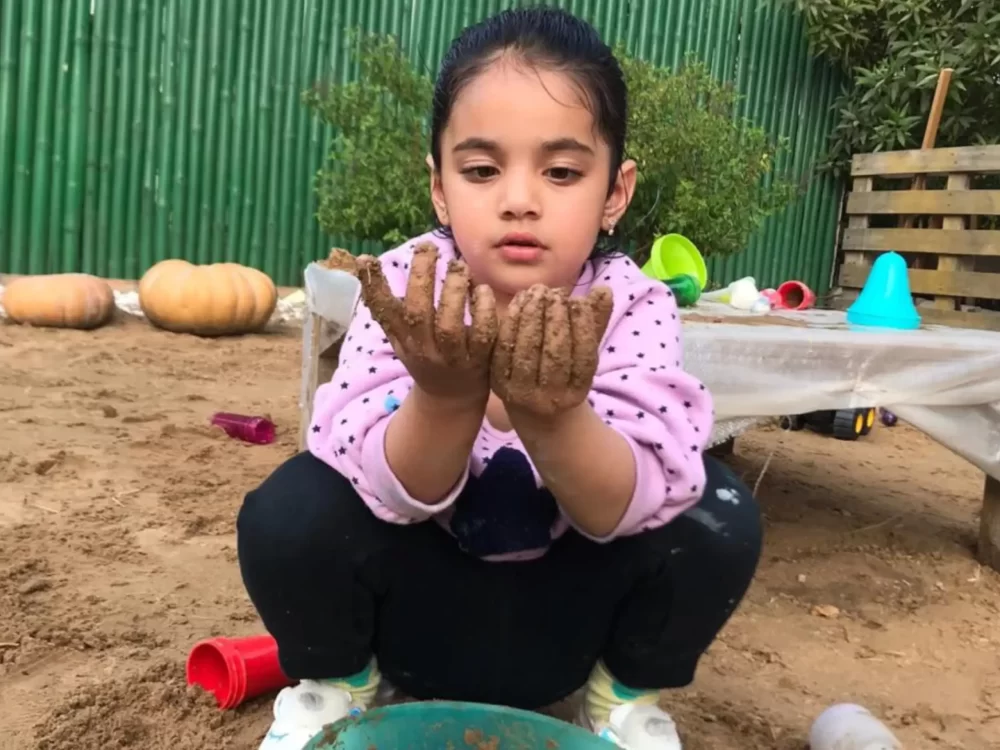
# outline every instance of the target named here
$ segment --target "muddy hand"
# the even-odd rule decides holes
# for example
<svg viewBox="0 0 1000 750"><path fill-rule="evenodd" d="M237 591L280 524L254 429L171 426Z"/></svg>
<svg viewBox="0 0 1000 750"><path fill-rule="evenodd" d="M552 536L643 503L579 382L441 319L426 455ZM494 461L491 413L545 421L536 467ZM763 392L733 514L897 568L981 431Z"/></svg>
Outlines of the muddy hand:
<svg viewBox="0 0 1000 750"><path fill-rule="evenodd" d="M498 327L495 302L492 290L485 286L472 287L468 268L464 262L452 260L449 265L435 319L434 335L438 351L446 362L453 367L466 367L473 370L485 372L489 364L489 359L497 334ZM471 290L471 326L465 325L465 313Z"/></svg>
<svg viewBox="0 0 1000 750"><path fill-rule="evenodd" d="M352 255L349 251L339 248L334 248L330 252L327 258L319 262L319 264L331 270L343 271L351 274L357 277L358 269L358 259Z"/></svg>
<svg viewBox="0 0 1000 750"><path fill-rule="evenodd" d="M489 287L472 288L467 267L462 261L451 260L444 280L439 305L435 308L434 299L438 250L432 243L425 243L414 250L405 297L401 300L393 295L377 258L363 257L358 259L358 272L364 302L385 332L398 356L418 384L427 392L445 396L462 396L470 393L485 394L487 386L486 374L497 332L496 302ZM467 305L471 308L471 325L464 324Z"/></svg>
<svg viewBox="0 0 1000 750"><path fill-rule="evenodd" d="M570 298L562 291L536 285L516 296L501 324L491 366L491 387L509 409L526 411L538 416L551 416L578 405L587 398L597 368L599 347L610 318L612 303L611 291L597 287L584 298Z"/></svg>

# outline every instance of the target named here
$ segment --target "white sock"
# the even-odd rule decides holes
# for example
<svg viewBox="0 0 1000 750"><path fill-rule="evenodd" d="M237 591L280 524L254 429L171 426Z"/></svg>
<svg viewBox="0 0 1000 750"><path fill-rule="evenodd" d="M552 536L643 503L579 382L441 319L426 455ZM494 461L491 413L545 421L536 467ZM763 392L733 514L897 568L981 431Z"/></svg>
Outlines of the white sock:
<svg viewBox="0 0 1000 750"><path fill-rule="evenodd" d="M609 722L611 713L616 707L628 703L644 705L656 705L660 690L636 690L627 687L613 677L603 662L598 662L593 671L586 687L584 706L587 718L593 726L606 726Z"/></svg>
<svg viewBox="0 0 1000 750"><path fill-rule="evenodd" d="M320 680L324 683L344 690L350 694L354 703L366 708L371 706L380 686L381 676L374 657L367 667L355 675L345 678Z"/></svg>

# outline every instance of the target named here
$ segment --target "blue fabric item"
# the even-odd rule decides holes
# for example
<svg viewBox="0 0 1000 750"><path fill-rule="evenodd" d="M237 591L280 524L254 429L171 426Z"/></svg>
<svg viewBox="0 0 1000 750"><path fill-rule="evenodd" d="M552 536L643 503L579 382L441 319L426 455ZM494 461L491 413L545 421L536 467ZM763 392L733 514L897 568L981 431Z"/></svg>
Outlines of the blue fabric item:
<svg viewBox="0 0 1000 750"><path fill-rule="evenodd" d="M552 493L546 489L537 487L530 463L520 451L505 447L498 450L491 458L480 476L470 476L466 486L455 503L455 510L449 525L463 551L479 557L508 554L547 547L551 541L551 530L558 517L558 506Z"/></svg>

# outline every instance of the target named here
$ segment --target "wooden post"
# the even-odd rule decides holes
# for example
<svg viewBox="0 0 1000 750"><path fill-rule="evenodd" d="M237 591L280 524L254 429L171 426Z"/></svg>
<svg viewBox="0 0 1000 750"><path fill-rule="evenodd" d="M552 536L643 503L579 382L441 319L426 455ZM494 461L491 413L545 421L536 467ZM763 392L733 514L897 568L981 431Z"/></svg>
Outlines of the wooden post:
<svg viewBox="0 0 1000 750"><path fill-rule="evenodd" d="M1000 572L1000 481L988 475L985 484L982 510L980 522L980 529L978 549L978 558L981 563Z"/></svg>
<svg viewBox="0 0 1000 750"><path fill-rule="evenodd" d="M922 150L934 149L947 94L952 75L954 69L946 68L940 71L921 147ZM926 175L918 175L913 179L912 190L922 190L926 188ZM914 217L907 217L904 228L912 228Z"/></svg>
<svg viewBox="0 0 1000 750"><path fill-rule="evenodd" d="M325 319L317 313L309 311L304 319L301 357L300 410L299 451L305 451L310 427L316 389L323 383L330 381L336 369L345 331Z"/></svg>
<svg viewBox="0 0 1000 750"><path fill-rule="evenodd" d="M723 458L734 454L736 437L733 437L726 440L707 449L706 453L714 457Z"/></svg>
<svg viewBox="0 0 1000 750"><path fill-rule="evenodd" d="M844 250L844 264L866 268L872 265L872 255L864 251L848 251ZM873 191L874 181L873 177L855 177L852 182L852 193L869 193ZM848 219L848 229L866 229L870 227L870 215L850 215ZM858 296L861 290L853 289L844 289L840 303L846 309Z"/></svg>
<svg viewBox="0 0 1000 750"><path fill-rule="evenodd" d="M950 272L961 271L974 271L974 258L963 256L940 254L937 261L937 270ZM969 190L970 176L966 174L953 174L948 177L947 190ZM958 309L963 298L935 296L933 306L937 309L954 311ZM966 216L946 216L941 219L941 228L947 230L966 230Z"/></svg>
<svg viewBox="0 0 1000 750"><path fill-rule="evenodd" d="M934 149L944 106L953 71L949 68L945 68L940 71L932 104L921 147L924 150ZM930 268L930 257L918 254L912 261L912 268ZM918 175L913 179L912 190L924 190L926 186L926 175ZM906 216L901 226L905 228L912 228L915 224L915 216ZM940 226L932 217L930 224ZM935 305L939 304L936 299Z"/></svg>
<svg viewBox="0 0 1000 750"><path fill-rule="evenodd" d="M352 305L357 305L357 279L351 278L354 265L347 251L334 247L326 259L309 264L305 270L307 308L303 326L301 354L299 450L306 451L309 432L311 428L315 393L319 386L331 380L337 367L342 344L354 311L349 314L342 304L346 299L325 299L314 304L313 295L352 295ZM324 280L322 273L318 276L313 273L315 268L322 267L332 271L342 272ZM321 310L336 319L332 321L316 310Z"/></svg>
<svg viewBox="0 0 1000 750"><path fill-rule="evenodd" d="M844 262L853 265L870 266L872 262L870 256L864 251L844 251ZM853 179L852 192L857 193L869 193L873 191L874 178L868 177L858 177ZM853 229L868 229L870 222L870 215L851 215L848 219L848 228Z"/></svg>
<svg viewBox="0 0 1000 750"><path fill-rule="evenodd" d="M945 68L940 71L934 96L921 148L925 150L934 148L951 79L954 71L950 68Z"/></svg>

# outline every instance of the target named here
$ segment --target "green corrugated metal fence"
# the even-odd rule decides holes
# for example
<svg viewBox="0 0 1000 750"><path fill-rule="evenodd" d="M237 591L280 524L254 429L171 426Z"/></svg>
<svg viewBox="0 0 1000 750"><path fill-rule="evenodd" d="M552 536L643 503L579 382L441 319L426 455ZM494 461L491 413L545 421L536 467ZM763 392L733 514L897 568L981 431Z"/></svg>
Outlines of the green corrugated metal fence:
<svg viewBox="0 0 1000 750"><path fill-rule="evenodd" d="M415 62L432 72L453 36L464 26L515 2L494 0L69 0L3 0L0 4L0 272L33 273L79 270L111 277L136 278L159 258L182 257L199 262L233 260L260 267L281 284L298 284L302 267L336 242L361 249L347 239L323 236L316 222L312 179L323 160L331 133L300 104L300 92L318 80L347 81L358 74L348 55L346 31L353 27L397 34ZM823 148L833 120L829 109L840 83L831 69L809 56L800 19L780 0L576 0L558 3L595 22L609 42L624 40L632 51L659 64L674 66L691 50L708 62L717 77L734 81L745 95L744 112L776 136L790 136L793 148L778 165L804 175ZM827 178L814 180L806 196L766 224L739 256L710 264L716 282L752 274L764 285L797 276L823 291L829 284L838 198L836 185Z"/></svg>

